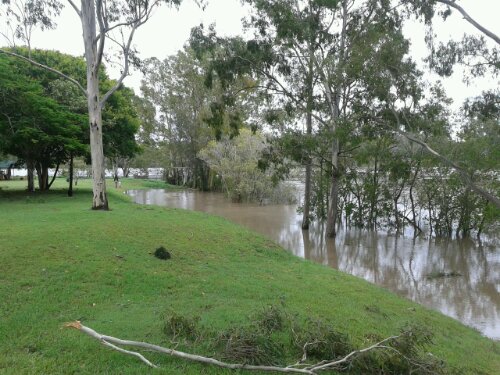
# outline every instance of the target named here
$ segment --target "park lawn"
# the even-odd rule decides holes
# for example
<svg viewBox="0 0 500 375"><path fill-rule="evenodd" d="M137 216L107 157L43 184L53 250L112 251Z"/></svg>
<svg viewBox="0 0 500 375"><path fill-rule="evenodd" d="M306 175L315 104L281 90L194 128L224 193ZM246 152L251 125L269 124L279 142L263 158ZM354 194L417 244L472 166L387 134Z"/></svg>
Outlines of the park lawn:
<svg viewBox="0 0 500 375"><path fill-rule="evenodd" d="M247 323L254 313L269 305L284 305L287 311L300 317L321 319L346 334L357 347L369 346L377 338L392 336L409 324L422 326L434 332L434 342L426 350L452 367L470 374L498 374L500 367L500 344L483 337L477 332L444 315L413 303L360 279L317 264L294 257L269 240L222 218L202 213L133 204L122 192L128 188L170 187L162 183L125 179L119 191L108 184L111 212L91 211L90 181L80 180L73 198L66 197L64 180L57 180L53 192L30 195L23 192L25 181L0 182L0 374L119 374L160 373L169 374L216 374L230 372L151 353L145 355L161 368L153 371L136 359L105 348L95 340L75 330L61 328L65 322L78 320L104 334L174 347L163 331L165 316L174 313L184 317L200 317L199 325L205 329L216 332ZM169 261L158 260L151 253L162 244L173 255ZM212 355L201 342L193 347L206 355ZM179 349L193 349L180 342Z"/></svg>

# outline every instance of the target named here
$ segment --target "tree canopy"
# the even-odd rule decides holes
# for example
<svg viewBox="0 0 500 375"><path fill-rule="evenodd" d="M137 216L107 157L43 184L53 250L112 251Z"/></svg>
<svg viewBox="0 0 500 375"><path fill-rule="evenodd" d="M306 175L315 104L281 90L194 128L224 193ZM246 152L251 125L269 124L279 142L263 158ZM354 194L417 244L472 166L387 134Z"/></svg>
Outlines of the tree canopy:
<svg viewBox="0 0 500 375"><path fill-rule="evenodd" d="M56 74L0 53L0 59L3 69L0 77L2 97L1 110L2 114L0 132L3 136L0 149L19 158L37 171L40 189L44 190L50 187L48 168L56 167L73 157L82 156L88 158L89 131L83 126L87 120L86 99L74 85L62 79ZM111 97L104 114L104 125L109 132L104 139L105 155L111 158L130 158L140 151L134 137L140 125L133 101L134 97L132 90L122 86ZM52 51L34 50L30 52L32 59L55 67L59 70L85 80L85 63L82 59ZM104 88L113 84L102 69L101 74ZM18 48L15 52L20 54L27 53L26 49Z"/></svg>

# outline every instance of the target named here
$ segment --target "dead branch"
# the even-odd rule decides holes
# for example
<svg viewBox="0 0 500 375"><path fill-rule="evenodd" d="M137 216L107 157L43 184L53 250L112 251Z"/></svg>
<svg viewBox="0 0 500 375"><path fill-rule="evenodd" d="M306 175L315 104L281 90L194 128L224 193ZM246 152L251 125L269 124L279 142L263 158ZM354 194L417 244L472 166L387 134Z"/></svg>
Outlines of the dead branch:
<svg viewBox="0 0 500 375"><path fill-rule="evenodd" d="M158 368L140 353L123 349L119 346L132 346L169 355L187 360L234 370L239 369L268 372L294 373L314 375L321 371L332 368L350 361L357 355L373 350L380 349L394 349L383 344L385 344L400 337L401 336L393 336L385 339L369 347L354 351L339 360L332 360L322 361L313 365L302 364L303 368L296 368L302 365L300 361L294 365L286 367L237 364L233 364L220 361L216 359L188 353L148 343L121 339L114 337L101 334L90 328L85 326L78 321L65 324L65 327L74 328L96 339L106 346L125 354L135 356L152 368Z"/></svg>

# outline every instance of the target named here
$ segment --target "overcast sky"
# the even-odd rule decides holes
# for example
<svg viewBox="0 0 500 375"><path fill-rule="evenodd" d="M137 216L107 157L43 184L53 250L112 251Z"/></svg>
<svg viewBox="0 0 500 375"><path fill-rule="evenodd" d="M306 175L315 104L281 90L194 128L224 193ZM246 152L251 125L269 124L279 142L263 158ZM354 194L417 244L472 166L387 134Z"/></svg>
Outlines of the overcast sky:
<svg viewBox="0 0 500 375"><path fill-rule="evenodd" d="M207 25L215 22L217 32L223 35L237 35L242 33L241 18L248 14L248 8L242 7L239 0L208 0L208 5L203 12L192 0L184 0L179 9L164 7L157 10L151 20L139 29L134 40L134 44L140 53L141 58L154 57L162 59L172 54L183 47L189 36L191 28L203 23ZM52 31L38 31L34 33L32 45L36 48L52 49L75 55L83 55L83 43L81 35L81 26L78 18L71 7L66 6L58 19L57 29ZM463 6L474 19L497 34L500 34L500 0L459 0L459 4ZM500 81L489 78L476 80L468 87L462 82L459 72L449 79L443 80L447 92L455 101L455 109L466 97L480 94L482 90L499 86ZM434 27L435 32L441 40L460 39L464 33L477 33L475 29L458 14L455 10L452 16L445 22L436 21ZM425 28L420 24L414 23L405 27L405 32L410 38L412 45L411 55L415 60L420 61L426 54L426 47L424 42ZM126 85L133 88L139 94L140 81L143 76L138 72L133 72L125 81ZM112 78L116 78L119 74L118 69L109 69Z"/></svg>

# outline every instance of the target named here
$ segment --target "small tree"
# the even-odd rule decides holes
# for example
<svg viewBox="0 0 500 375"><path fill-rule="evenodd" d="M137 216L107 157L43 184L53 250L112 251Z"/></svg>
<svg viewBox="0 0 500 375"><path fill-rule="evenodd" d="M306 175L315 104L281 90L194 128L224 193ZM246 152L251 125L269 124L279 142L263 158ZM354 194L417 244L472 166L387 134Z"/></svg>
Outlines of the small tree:
<svg viewBox="0 0 500 375"><path fill-rule="evenodd" d="M271 176L259 169L258 165L264 151L268 146L263 135L258 132L254 135L249 129L242 129L237 137L230 138L226 136L220 141L211 141L208 146L199 152L199 157L205 161L213 171L220 175L227 194L232 200L237 202L246 201L261 201L270 196L273 189L273 184Z"/></svg>

